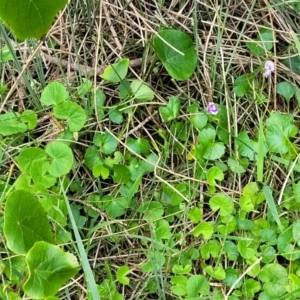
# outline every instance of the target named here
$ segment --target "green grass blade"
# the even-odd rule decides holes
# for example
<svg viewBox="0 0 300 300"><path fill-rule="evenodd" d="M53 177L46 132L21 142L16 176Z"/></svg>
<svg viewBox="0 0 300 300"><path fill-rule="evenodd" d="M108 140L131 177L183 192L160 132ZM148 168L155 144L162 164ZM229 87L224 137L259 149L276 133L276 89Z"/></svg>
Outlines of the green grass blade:
<svg viewBox="0 0 300 300"><path fill-rule="evenodd" d="M264 159L264 140L263 125L262 121L260 121L259 126L258 144L258 148L257 165L257 180L260 182L264 181L263 180Z"/></svg>
<svg viewBox="0 0 300 300"><path fill-rule="evenodd" d="M64 198L68 211L69 216L74 234L80 256L80 260L82 264L83 268L86 278L90 293L92 299L95 300L101 300L98 292L96 282L95 284L94 276L89 263L88 260L86 252L75 221L69 202L68 197L67 199L65 188L64 190L63 184L61 184L61 188L63 193Z"/></svg>
<svg viewBox="0 0 300 300"><path fill-rule="evenodd" d="M275 202L273 197L272 194L271 190L269 186L264 186L263 189L268 205L271 213L281 232L283 231L282 225L279 217Z"/></svg>

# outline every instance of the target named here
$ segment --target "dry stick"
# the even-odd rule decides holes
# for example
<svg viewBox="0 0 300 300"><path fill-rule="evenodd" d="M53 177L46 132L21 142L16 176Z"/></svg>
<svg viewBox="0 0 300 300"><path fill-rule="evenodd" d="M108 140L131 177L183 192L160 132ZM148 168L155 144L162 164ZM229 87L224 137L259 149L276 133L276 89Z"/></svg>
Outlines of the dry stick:
<svg viewBox="0 0 300 300"><path fill-rule="evenodd" d="M101 66L95 69L94 67L87 66L79 64L70 64L67 60L61 59L63 60L58 60L57 58L50 55L46 54L43 53L44 59L45 57L48 62L58 65L62 65L62 66L67 68L68 67L74 71L77 71L84 74L89 77L91 77L95 74L99 75L102 74L106 66ZM139 59L134 59L130 61L130 67L134 68L140 66L142 62L142 58L137 58Z"/></svg>

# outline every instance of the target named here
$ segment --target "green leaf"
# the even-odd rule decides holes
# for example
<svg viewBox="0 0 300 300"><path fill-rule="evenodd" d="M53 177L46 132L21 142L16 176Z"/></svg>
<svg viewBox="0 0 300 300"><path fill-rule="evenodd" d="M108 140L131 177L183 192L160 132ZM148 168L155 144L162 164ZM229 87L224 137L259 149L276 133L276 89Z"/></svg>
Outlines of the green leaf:
<svg viewBox="0 0 300 300"><path fill-rule="evenodd" d="M288 103L294 95L296 91L296 90L295 86L290 83L291 82L285 81L277 84L276 89L276 93L283 96Z"/></svg>
<svg viewBox="0 0 300 300"><path fill-rule="evenodd" d="M96 147L94 146L87 148L86 153L85 151L84 161L86 166L91 170L93 170L94 166L95 166L98 164L104 164L104 161L99 154L99 153Z"/></svg>
<svg viewBox="0 0 300 300"><path fill-rule="evenodd" d="M252 84L253 80L256 75L252 73L243 75L237 77L234 83L233 90L237 97L243 97L246 95L252 95L253 93L253 89Z"/></svg>
<svg viewBox="0 0 300 300"><path fill-rule="evenodd" d="M102 90L98 89L96 92L95 107L95 113L98 117L99 120L102 120L104 117L105 116L104 111L104 104L106 99L106 95L104 94Z"/></svg>
<svg viewBox="0 0 300 300"><path fill-rule="evenodd" d="M113 64L106 67L103 73L103 74L100 75L100 77L107 81L114 83L117 83L125 79L126 76L128 71L129 63L129 59L127 58L123 58L125 59L120 59L118 62Z"/></svg>
<svg viewBox="0 0 300 300"><path fill-rule="evenodd" d="M247 42L246 44L248 48L252 53L256 55L260 55L265 54L266 49L268 51L270 51L273 47L273 31L269 29L265 29L263 28L259 30L259 35L255 40L254 42Z"/></svg>
<svg viewBox="0 0 300 300"><path fill-rule="evenodd" d="M209 202L210 208L214 211L220 210L219 211L219 212L221 216L226 216L230 215L233 211L234 209L234 205L232 199L227 196L221 194L217 194L212 197Z"/></svg>
<svg viewBox="0 0 300 300"><path fill-rule="evenodd" d="M205 277L201 275L193 275L188 279L187 288L188 296L191 297L199 297L199 294L206 295L208 295L210 290L209 283Z"/></svg>
<svg viewBox="0 0 300 300"><path fill-rule="evenodd" d="M208 119L207 115L205 113L201 112L197 112L193 114L192 114L190 118L191 123L192 123L195 128L200 129L204 128L207 123Z"/></svg>
<svg viewBox="0 0 300 300"><path fill-rule="evenodd" d="M22 121L21 123L20 115L19 113L9 112L1 115L0 116L0 125L1 123L0 130L0 134L6 136L27 131L27 126Z"/></svg>
<svg viewBox="0 0 300 300"><path fill-rule="evenodd" d="M96 146L100 147L100 151L104 153L105 154L109 154L113 153L116 149L118 144L118 141L108 132L102 132L104 133L99 133L95 134L93 141Z"/></svg>
<svg viewBox="0 0 300 300"><path fill-rule="evenodd" d="M81 83L77 88L77 93L79 97L83 97L90 92L91 92L92 88L92 83L89 79L85 78L83 78Z"/></svg>
<svg viewBox="0 0 300 300"><path fill-rule="evenodd" d="M252 299L254 298L255 294L261 290L260 283L257 281L253 279L248 279L246 280L245 280L243 285L242 288L242 292L245 297L249 299L249 298Z"/></svg>
<svg viewBox="0 0 300 300"><path fill-rule="evenodd" d="M205 266L205 270L209 275L218 280L222 280L225 279L226 275L225 270L220 266L216 266L218 267L212 268L214 267L210 265L206 267Z"/></svg>
<svg viewBox="0 0 300 300"><path fill-rule="evenodd" d="M255 256L257 252L256 248L257 248L256 246L252 244L252 241L244 240L239 240L238 243L238 250L242 257L246 259L250 259L254 257Z"/></svg>
<svg viewBox="0 0 300 300"><path fill-rule="evenodd" d="M79 271L78 264L76 257L70 253L66 253L57 246L44 242L38 242L30 249L25 258L29 268L29 277L24 285L24 290L27 295L35 299L39 299L56 294L63 285Z"/></svg>
<svg viewBox="0 0 300 300"><path fill-rule="evenodd" d="M129 206L129 202L130 202L127 197L114 197L111 195L107 195L102 198L104 208L109 216L113 218L114 218L122 216L125 212L125 211Z"/></svg>
<svg viewBox="0 0 300 300"><path fill-rule="evenodd" d="M194 236L197 237L200 235L202 235L204 239L210 239L213 233L213 229L212 224L207 222L204 222L199 224L194 228L193 233Z"/></svg>
<svg viewBox="0 0 300 300"><path fill-rule="evenodd" d="M113 123L120 124L123 122L123 115L121 111L117 108L112 108L114 109L109 110L109 118Z"/></svg>
<svg viewBox="0 0 300 300"><path fill-rule="evenodd" d="M113 178L115 183L119 183L124 184L129 182L131 178L131 174L130 171L127 166L118 164L114 164L116 165L113 165L114 176Z"/></svg>
<svg viewBox="0 0 300 300"><path fill-rule="evenodd" d="M73 162L73 155L72 151L67 145L62 142L56 141L49 143L46 147L46 152L52 159L52 161L49 170L49 174L55 177L60 177L67 174L71 169Z"/></svg>
<svg viewBox="0 0 300 300"><path fill-rule="evenodd" d="M197 55L193 43L192 39L185 33L177 30L168 29L166 30L162 30L158 32L158 35L153 38L153 43L155 51L158 56L162 62L164 66L170 75L177 80L187 80L194 72L196 68L197 64Z"/></svg>
<svg viewBox="0 0 300 300"><path fill-rule="evenodd" d="M210 241L201 247L201 256L206 260L208 260L210 258L216 258L220 253L221 247L220 243L214 240Z"/></svg>
<svg viewBox="0 0 300 300"><path fill-rule="evenodd" d="M7 45L3 47L0 50L0 63L3 63L14 59L14 57L11 52L8 46Z"/></svg>
<svg viewBox="0 0 300 300"><path fill-rule="evenodd" d="M148 152L150 149L150 145L148 141L144 139L139 138L137 139L128 139L126 143L127 146L134 152L138 154L142 154Z"/></svg>
<svg viewBox="0 0 300 300"><path fill-rule="evenodd" d="M300 75L300 59L298 55L293 55L284 59L280 60L283 64L293 72L299 75Z"/></svg>
<svg viewBox="0 0 300 300"><path fill-rule="evenodd" d="M20 118L20 120L24 123L28 123L27 126L29 130L34 129L36 127L37 123L37 115L34 111L30 110L24 110Z"/></svg>
<svg viewBox="0 0 300 300"><path fill-rule="evenodd" d="M46 154L44 150L39 148L29 147L30 148L25 148L22 150L17 158L18 165L21 171L25 174L31 175L31 170L32 164L36 161L38 161L41 165L46 158Z"/></svg>
<svg viewBox="0 0 300 300"><path fill-rule="evenodd" d="M223 143L221 142L211 143L210 147L207 147L205 152L204 153L203 157L206 159L211 160L216 160L220 158L224 155L225 151L225 147Z"/></svg>
<svg viewBox="0 0 300 300"><path fill-rule="evenodd" d="M54 107L53 112L54 116L59 119L63 119L67 120L68 126L71 132L76 132L80 131L83 127L85 123L87 118L85 110L80 106L76 103L69 101L65 101L61 103Z"/></svg>
<svg viewBox="0 0 300 300"><path fill-rule="evenodd" d="M133 80L130 86L131 89L135 99L140 103L142 102L149 101L153 100L154 96L154 93L151 88L147 86L144 82L136 80Z"/></svg>
<svg viewBox="0 0 300 300"><path fill-rule="evenodd" d="M33 38L40 39L44 35L45 35L50 28L53 21L58 12L67 4L68 0L42 0L44 1L34 0L27 1L21 0L5 0L0 2L0 18L6 26L10 28L19 39L23 40L27 38Z"/></svg>
<svg viewBox="0 0 300 300"><path fill-rule="evenodd" d="M270 116L266 121L267 128L266 135L266 141L269 148L269 151L281 154L285 154L288 152L295 155L295 149L293 145L288 138L295 136L298 132L298 128L293 124L293 117L288 114L284 114L280 112L273 112Z"/></svg>
<svg viewBox="0 0 300 300"><path fill-rule="evenodd" d="M122 266L118 268L116 275L117 280L122 284L127 285L129 285L130 281L130 280L127 276L130 272L130 270L128 266Z"/></svg>
<svg viewBox="0 0 300 300"><path fill-rule="evenodd" d="M152 201L150 202L146 202L141 205L138 210L140 212L144 214L143 218L146 220L154 220L158 219L163 215L164 211L162 204L156 201Z"/></svg>
<svg viewBox="0 0 300 300"><path fill-rule="evenodd" d="M105 167L102 163L98 163L100 164L96 164L92 169L94 178L95 177L97 177L101 176L103 180L107 179L109 176L109 169Z"/></svg>
<svg viewBox="0 0 300 300"><path fill-rule="evenodd" d="M47 106L56 105L67 100L69 97L69 95L66 89L61 83L57 82L50 82L44 89L41 95L41 100L40 98L41 103L42 103Z"/></svg>
<svg viewBox="0 0 300 300"><path fill-rule="evenodd" d="M268 294L271 296L275 297L279 297L286 293L286 288L285 286L288 282L288 274L286 268L278 264L274 263L275 264L269 264L264 267L261 271L259 275L258 275L260 280L264 283L263 286L263 290Z"/></svg>
<svg viewBox="0 0 300 300"><path fill-rule="evenodd" d="M41 241L52 242L52 236L51 229L45 212L39 201L29 192L22 190L16 190L10 194L6 202L4 214L4 233L7 241L7 245L9 249L18 254L26 254L33 246L36 242Z"/></svg>
<svg viewBox="0 0 300 300"><path fill-rule="evenodd" d="M190 272L192 268L193 267L189 264L185 266L175 264L172 268L172 272L175 274L182 275L190 273Z"/></svg>
<svg viewBox="0 0 300 300"><path fill-rule="evenodd" d="M218 167L214 166L215 167L211 167L207 172L207 182L212 186L216 186L216 184L217 184L215 180L217 180L222 181L224 178L224 174L222 170Z"/></svg>
<svg viewBox="0 0 300 300"><path fill-rule="evenodd" d="M172 96L169 98L169 102L168 102L166 107L160 107L159 110L162 120L165 122L172 120L177 118L180 108L180 99L176 97Z"/></svg>

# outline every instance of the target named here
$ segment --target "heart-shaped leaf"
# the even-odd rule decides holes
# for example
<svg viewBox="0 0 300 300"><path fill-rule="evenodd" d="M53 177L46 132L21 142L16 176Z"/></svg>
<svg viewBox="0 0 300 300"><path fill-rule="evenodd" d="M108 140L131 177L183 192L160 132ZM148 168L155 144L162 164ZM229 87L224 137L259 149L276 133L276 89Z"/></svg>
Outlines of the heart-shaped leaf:
<svg viewBox="0 0 300 300"><path fill-rule="evenodd" d="M38 241L52 242L52 235L50 226L45 212L40 202L29 192L22 190L16 190L9 195L6 203L4 215L4 232L7 242L8 248L18 254L26 254L33 245Z"/></svg>
<svg viewBox="0 0 300 300"><path fill-rule="evenodd" d="M117 83L121 81L126 77L128 71L129 63L129 59L127 58L123 58L125 59L122 59L116 63L108 66L105 69L102 75L100 75L100 77L108 81L113 83Z"/></svg>
<svg viewBox="0 0 300 300"><path fill-rule="evenodd" d="M192 39L185 33L178 30L172 30L168 29L166 30L162 30L158 32L158 35L153 38L154 48L158 56L162 62L164 66L170 75L177 80L187 80L194 72L196 68L197 64L197 55L193 43Z"/></svg>
<svg viewBox="0 0 300 300"><path fill-rule="evenodd" d="M66 119L67 120L70 131L74 132L78 132L83 127L85 123L87 118L85 110L80 106L76 103L69 101L65 101L59 104L60 105L55 106L53 112L55 117L62 119Z"/></svg>
<svg viewBox="0 0 300 300"><path fill-rule="evenodd" d="M41 99L40 100L44 105L49 106L58 104L68 99L69 95L66 89L61 83L57 82L50 82L44 89L41 95Z"/></svg>
<svg viewBox="0 0 300 300"><path fill-rule="evenodd" d="M78 263L76 257L70 253L65 253L60 247L44 242L37 242L30 250L25 257L29 270L29 277L24 285L24 290L27 295L35 299L39 299L56 294L60 287L78 272Z"/></svg>
<svg viewBox="0 0 300 300"><path fill-rule="evenodd" d="M36 0L2 0L0 3L0 18L14 33L18 38L23 40L27 38L35 38L40 39L44 35L45 35L50 28L56 14L67 4L68 0L42 0L44 1Z"/></svg>

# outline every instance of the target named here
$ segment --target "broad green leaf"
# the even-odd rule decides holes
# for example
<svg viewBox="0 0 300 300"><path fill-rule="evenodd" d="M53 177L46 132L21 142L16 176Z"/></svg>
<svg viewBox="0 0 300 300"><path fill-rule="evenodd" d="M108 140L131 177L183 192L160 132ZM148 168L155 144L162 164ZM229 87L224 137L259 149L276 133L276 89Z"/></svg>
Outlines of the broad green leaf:
<svg viewBox="0 0 300 300"><path fill-rule="evenodd" d="M108 178L109 176L109 169L106 167L101 163L98 164L96 164L92 169L94 178L95 177L100 177L100 175L103 180L104 180Z"/></svg>
<svg viewBox="0 0 300 300"><path fill-rule="evenodd" d="M150 149L150 145L148 141L144 139L139 138L137 139L128 139L126 143L127 146L134 152L138 154L142 154L148 152Z"/></svg>
<svg viewBox="0 0 300 300"><path fill-rule="evenodd" d="M294 95L296 91L296 90L295 86L291 84L291 83L287 81L283 81L283 82L278 83L276 87L276 93L283 96L288 103Z"/></svg>
<svg viewBox="0 0 300 300"><path fill-rule="evenodd" d="M170 281L172 286L171 285L171 290L173 294L180 296L187 294L186 285L187 287L187 278L184 276L172 276Z"/></svg>
<svg viewBox="0 0 300 300"><path fill-rule="evenodd" d="M188 213L188 217L191 221L191 222L195 224L198 223L199 223L202 218L202 213L200 209L201 208L196 207L192 207L194 208L189 209Z"/></svg>
<svg viewBox="0 0 300 300"><path fill-rule="evenodd" d="M138 210L140 212L144 214L143 218L146 220L154 220L158 219L163 215L164 211L162 204L156 201L152 201L150 202L146 202L141 205Z"/></svg>
<svg viewBox="0 0 300 300"><path fill-rule="evenodd" d="M279 297L286 293L286 288L285 286L288 282L288 274L286 268L279 264L273 263L275 264L269 264L264 267L261 271L259 275L259 279L264 283L263 286L263 290L268 294L271 296L275 297Z"/></svg>
<svg viewBox="0 0 300 300"><path fill-rule="evenodd" d="M0 18L6 26L10 28L19 39L23 40L27 38L34 38L39 39L48 32L53 22L55 17L60 10L64 8L68 1L66 0L45 0L41 1L37 0L4 0L0 2Z"/></svg>
<svg viewBox="0 0 300 300"><path fill-rule="evenodd" d="M159 31L157 35L153 39L153 43L155 51L158 56L162 62L164 66L170 75L177 80L187 80L194 72L196 68L197 64L197 55L193 43L192 39L185 33L181 31L177 30L169 29Z"/></svg>
<svg viewBox="0 0 300 300"><path fill-rule="evenodd" d="M71 169L73 162L73 155L72 151L67 145L62 142L56 141L49 143L46 147L46 152L52 159L49 170L49 174L55 177L59 177L68 174Z"/></svg>
<svg viewBox="0 0 300 300"><path fill-rule="evenodd" d="M115 183L119 183L124 184L129 182L131 178L131 174L130 171L127 166L119 164L115 164L114 166L113 164L113 170L114 172L113 179Z"/></svg>
<svg viewBox="0 0 300 300"><path fill-rule="evenodd" d="M190 118L191 123L192 123L195 128L200 129L204 128L207 123L208 119L207 115L205 113L201 112L197 112L193 114L192 114Z"/></svg>
<svg viewBox="0 0 300 300"><path fill-rule="evenodd" d="M125 212L126 210L129 206L130 202L127 197L114 197L110 195L106 196L104 196L102 200L103 201L103 205L106 212L110 217L114 218L122 216Z"/></svg>
<svg viewBox="0 0 300 300"><path fill-rule="evenodd" d="M25 148L22 150L17 158L18 165L20 169L24 174L31 175L31 167L34 162L38 161L41 165L45 159L46 161L46 154L44 150L40 148L30 147L29 148Z"/></svg>
<svg viewBox="0 0 300 300"><path fill-rule="evenodd" d="M253 279L248 279L246 280L245 280L243 285L242 288L242 292L246 299L253 299L256 293L258 293L261 289L260 283L257 281Z"/></svg>
<svg viewBox="0 0 300 300"><path fill-rule="evenodd" d="M34 111L30 110L24 110L20 118L20 120L24 123L28 123L27 126L29 130L34 129L36 127L37 123L37 115Z"/></svg>
<svg viewBox="0 0 300 300"><path fill-rule="evenodd" d="M207 182L212 186L216 186L216 184L217 184L215 180L217 180L222 181L224 178L224 174L222 170L218 167L214 166L207 171Z"/></svg>
<svg viewBox="0 0 300 300"><path fill-rule="evenodd" d="M116 275L117 280L122 284L127 285L129 285L130 281L130 280L127 276L130 272L130 270L128 266L122 266L118 268Z"/></svg>
<svg viewBox="0 0 300 300"><path fill-rule="evenodd" d="M113 123L120 124L123 122L123 115L121 111L117 108L114 108L109 110L109 118Z"/></svg>
<svg viewBox="0 0 300 300"><path fill-rule="evenodd" d="M269 51L273 48L273 31L269 29L262 28L259 32L259 36L252 42L247 42L246 44L248 48L252 53L256 55L260 55L265 54L266 50Z"/></svg>
<svg viewBox="0 0 300 300"><path fill-rule="evenodd" d="M281 60L280 61L293 72L299 75L300 75L300 60L299 55L293 55L289 57Z"/></svg>
<svg viewBox="0 0 300 300"><path fill-rule="evenodd" d="M247 132L246 131L241 131L236 139L236 142L238 147L238 151L241 156L244 156L249 158L249 160L253 161L255 156L254 147L254 142L251 140L250 139Z"/></svg>
<svg viewBox="0 0 300 300"><path fill-rule="evenodd" d="M129 59L127 58L125 58L118 61L118 62L113 64L106 67L104 71L100 76L102 78L107 81L114 83L117 83L121 81L126 77L128 71L129 63Z"/></svg>
<svg viewBox="0 0 300 300"><path fill-rule="evenodd" d="M225 271L226 275L226 277L223 281L227 286L232 287L230 286L235 285L236 288L239 288L242 284L242 282L237 282L239 277L239 273L240 273L238 269L227 268Z"/></svg>
<svg viewBox="0 0 300 300"><path fill-rule="evenodd" d="M156 230L155 228L155 235L158 240L162 240L162 239L166 240L170 240L172 237L171 230L170 232L170 227L169 223L165 220L160 220L155 223Z"/></svg>
<svg viewBox="0 0 300 300"><path fill-rule="evenodd" d="M163 107L160 107L159 110L162 120L165 122L172 120L176 118L177 118L180 108L180 99L176 97L172 96L171 96L168 101L167 106Z"/></svg>
<svg viewBox="0 0 300 300"><path fill-rule="evenodd" d="M149 101L153 100L154 96L154 93L151 88L147 86L144 82L136 80L134 80L130 85L130 87L135 99L138 101L136 102L142 102Z"/></svg>
<svg viewBox="0 0 300 300"><path fill-rule="evenodd" d="M50 82L44 89L41 95L41 99L40 100L43 104L47 106L56 105L67 100L69 97L69 95L66 89L61 83L57 82Z"/></svg>
<svg viewBox="0 0 300 300"><path fill-rule="evenodd" d="M101 157L96 147L94 146L87 148L86 153L85 151L84 161L85 165L91 170L93 170L93 167L97 165L98 164L104 164L104 160Z"/></svg>
<svg viewBox="0 0 300 300"><path fill-rule="evenodd" d="M300 258L300 255L299 251L295 251L295 242L294 240L292 227L289 227L286 231L279 235L277 241L277 247L280 255L281 255L287 259L292 261L296 260Z"/></svg>
<svg viewBox="0 0 300 300"><path fill-rule="evenodd" d="M230 169L233 173L240 174L245 173L248 166L248 164L245 166L242 164L244 159L246 164L248 160L246 159L248 158L243 158L239 160L235 159L236 158L229 157L227 161L227 164Z"/></svg>
<svg viewBox="0 0 300 300"><path fill-rule="evenodd" d="M246 95L251 95L253 94L253 90L252 83L256 75L252 73L243 75L237 77L234 83L233 90L237 97L243 97Z"/></svg>
<svg viewBox="0 0 300 300"><path fill-rule="evenodd" d="M240 240L238 241L238 245L237 247L239 252L242 257L246 259L250 259L256 255L257 251L257 246L256 246L251 242L253 241L244 240Z"/></svg>
<svg viewBox="0 0 300 300"><path fill-rule="evenodd" d="M55 245L44 242L37 242L29 251L26 255L25 259L29 268L29 277L23 287L26 294L35 299L41 299L56 294L61 287L79 271L79 266L76 258L73 254L64 252L62 249Z"/></svg>
<svg viewBox="0 0 300 300"><path fill-rule="evenodd" d="M4 114L0 115L0 125L1 123L0 130L0 134L6 136L27 131L27 127L26 124L21 121L19 113L11 112L9 112Z"/></svg>
<svg viewBox="0 0 300 300"><path fill-rule="evenodd" d="M199 294L204 295L208 295L210 290L209 283L205 277L201 275L193 275L188 279L187 288L188 296L191 297L199 297Z"/></svg>
<svg viewBox="0 0 300 300"><path fill-rule="evenodd" d="M213 227L211 223L207 222L204 222L199 224L194 228L193 233L194 236L197 237L200 235L202 235L204 239L210 239L213 233Z"/></svg>
<svg viewBox="0 0 300 300"><path fill-rule="evenodd" d="M298 129L293 123L293 117L288 114L284 114L280 112L273 112L270 116L266 121L267 130L266 133L266 141L269 148L269 151L281 154L285 154L288 152L294 155L296 150L293 145L290 141L290 137L294 137L298 133Z"/></svg>
<svg viewBox="0 0 300 300"><path fill-rule="evenodd" d="M239 254L238 248L237 248L236 244L230 241L225 241L223 249L223 251L226 255L226 256L229 260L234 261L238 258Z"/></svg>
<svg viewBox="0 0 300 300"><path fill-rule="evenodd" d="M214 268L214 267L210 265L206 267L205 266L205 270L209 275L218 280L224 280L226 276L225 270L222 268L224 267L218 266Z"/></svg>
<svg viewBox="0 0 300 300"><path fill-rule="evenodd" d="M220 158L224 155L225 151L225 147L223 143L219 142L218 142L210 144L212 145L209 146L211 147L207 147L205 152L204 153L203 157L206 159L211 160L216 160Z"/></svg>
<svg viewBox="0 0 300 300"><path fill-rule="evenodd" d="M51 229L45 212L39 201L29 192L22 190L16 190L10 194L6 202L4 214L4 232L6 239L8 248L18 254L26 254L33 246L36 242L41 241L52 242L52 236Z"/></svg>
<svg viewBox="0 0 300 300"><path fill-rule="evenodd" d="M0 63L3 63L14 59L14 57L10 51L9 47L7 46L5 46L0 49Z"/></svg>
<svg viewBox="0 0 300 300"><path fill-rule="evenodd" d="M202 246L200 252L201 252L201 256L206 260L207 260L210 258L216 258L220 253L221 248L221 244L218 242L214 240L207 242L206 244Z"/></svg>
<svg viewBox="0 0 300 300"><path fill-rule="evenodd" d="M193 267L189 264L188 264L184 266L175 264L172 268L172 272L175 274L182 275L190 273L190 272L192 268Z"/></svg>
<svg viewBox="0 0 300 300"><path fill-rule="evenodd" d="M80 131L83 127L85 123L87 118L85 110L80 106L76 103L69 101L65 101L55 106L53 110L53 113L56 118L61 119L67 120L68 126L71 132L76 132Z"/></svg>
<svg viewBox="0 0 300 300"><path fill-rule="evenodd" d="M105 154L109 154L113 153L116 149L118 144L118 141L108 132L102 132L104 133L99 133L95 134L93 141L96 146L100 147L100 151L104 153Z"/></svg>
<svg viewBox="0 0 300 300"><path fill-rule="evenodd" d="M227 216L231 214L233 212L234 208L233 200L227 196L221 194L217 194L212 197L209 202L210 208L214 211L220 210L219 211L220 215L223 216Z"/></svg>

